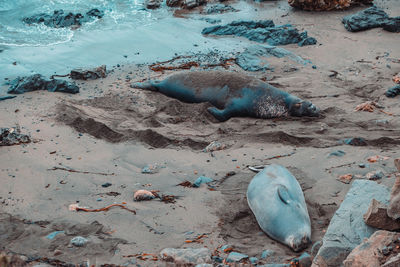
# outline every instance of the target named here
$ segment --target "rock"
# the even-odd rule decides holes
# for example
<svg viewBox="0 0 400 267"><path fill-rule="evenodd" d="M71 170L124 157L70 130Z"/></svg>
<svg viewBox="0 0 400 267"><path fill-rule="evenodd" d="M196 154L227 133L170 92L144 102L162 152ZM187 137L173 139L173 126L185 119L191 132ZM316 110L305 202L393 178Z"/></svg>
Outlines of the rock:
<svg viewBox="0 0 400 267"><path fill-rule="evenodd" d="M351 174L345 174L340 176L339 175L338 180L343 183L348 184L352 181L353 177L353 175Z"/></svg>
<svg viewBox="0 0 400 267"><path fill-rule="evenodd" d="M257 265L258 262L258 258L256 257L250 257L249 260L251 264L256 265Z"/></svg>
<svg viewBox="0 0 400 267"><path fill-rule="evenodd" d="M184 6L186 9L190 9L200 6L204 4L206 4L206 0L183 0L184 2Z"/></svg>
<svg viewBox="0 0 400 267"><path fill-rule="evenodd" d="M389 217L396 220L400 219L400 176L397 176L394 184L392 188L390 198L390 202L388 208L387 213ZM399 160L400 159L395 159L395 162Z"/></svg>
<svg viewBox="0 0 400 267"><path fill-rule="evenodd" d="M166 0L166 5L170 7L174 7L181 6L183 4L183 0Z"/></svg>
<svg viewBox="0 0 400 267"><path fill-rule="evenodd" d="M366 225L363 219L363 215L368 209L369 204L373 198L387 205L388 201L389 191L387 187L368 180L355 180L339 208L335 213L329 225L323 240L323 244L314 259L313 266L340 266L343 261L353 249L361 243L364 238L368 238L378 229Z"/></svg>
<svg viewBox="0 0 400 267"><path fill-rule="evenodd" d="M291 266L302 267L310 267L312 264L312 259L311 255L306 252L304 252L301 256L292 260L291 261Z"/></svg>
<svg viewBox="0 0 400 267"><path fill-rule="evenodd" d="M264 250L261 255L261 259L266 259L274 254L274 251L270 250Z"/></svg>
<svg viewBox="0 0 400 267"><path fill-rule="evenodd" d="M235 12L239 11L231 6L222 4L217 4L208 8L206 12L208 14L219 14L227 12Z"/></svg>
<svg viewBox="0 0 400 267"><path fill-rule="evenodd" d="M77 236L73 238L72 238L70 242L71 242L71 244L77 247L83 247L89 240L81 236Z"/></svg>
<svg viewBox="0 0 400 267"><path fill-rule="evenodd" d="M145 4L147 9L155 9L159 8L162 2L161 0L146 0Z"/></svg>
<svg viewBox="0 0 400 267"><path fill-rule="evenodd" d="M105 188L110 187L112 184L108 182L101 185L101 186Z"/></svg>
<svg viewBox="0 0 400 267"><path fill-rule="evenodd" d="M305 39L309 38L306 31L301 33L295 28L290 25L275 26L272 20L266 20L262 21L235 21L225 25L220 25L209 27L203 29L202 34L207 35L233 35L246 38L252 41L263 43L267 43L271 45L283 45L303 42L303 45L311 43L311 39L304 41Z"/></svg>
<svg viewBox="0 0 400 267"><path fill-rule="evenodd" d="M153 174L157 173L159 168L158 168L157 164L154 164L152 165L149 164L147 165L146 166L142 168L141 172L144 174Z"/></svg>
<svg viewBox="0 0 400 267"><path fill-rule="evenodd" d="M396 18L391 18L384 24L383 29L390 32L400 32L400 17L394 17Z"/></svg>
<svg viewBox="0 0 400 267"><path fill-rule="evenodd" d="M226 147L225 145L220 143L216 141L212 141L207 147L203 149L203 152L212 152L225 149Z"/></svg>
<svg viewBox="0 0 400 267"><path fill-rule="evenodd" d="M353 32L361 31L373 28L381 27L385 25L385 23L389 21L389 16L381 9L375 6L368 8L357 13L347 16L343 18L342 22L347 30Z"/></svg>
<svg viewBox="0 0 400 267"><path fill-rule="evenodd" d="M17 96L0 96L0 101L7 100L8 99L12 99L16 97Z"/></svg>
<svg viewBox="0 0 400 267"><path fill-rule="evenodd" d="M384 177L384 173L381 171L374 171L370 172L366 174L366 178L370 180L379 180L383 178Z"/></svg>
<svg viewBox="0 0 400 267"><path fill-rule="evenodd" d="M341 150L337 150L332 152L328 155L328 158L333 156L340 157L344 156L346 153L343 151Z"/></svg>
<svg viewBox="0 0 400 267"><path fill-rule="evenodd" d="M314 243L312 247L310 252L312 257L314 258L317 254L322 245L322 242L320 241L318 241Z"/></svg>
<svg viewBox="0 0 400 267"><path fill-rule="evenodd" d="M297 63L305 65L311 62L302 58L285 49L274 46L253 45L246 48L243 52L238 55L235 61L241 68L247 71L264 71L270 69L268 62L264 58L272 56L279 58L285 57Z"/></svg>
<svg viewBox="0 0 400 267"><path fill-rule="evenodd" d="M37 24L42 23L49 27L58 28L69 27L73 26L77 27L81 26L84 22L88 22L93 20L96 18L101 18L104 16L104 12L97 9L93 9L88 11L85 16L80 13L74 14L70 12L68 13L64 13L64 10L60 9L61 10L55 10L52 15L47 14L43 13L37 14L30 17L23 18L23 22L27 24Z"/></svg>
<svg viewBox="0 0 400 267"><path fill-rule="evenodd" d="M208 177L202 176L201 176L199 177L195 180L195 181L192 186L195 187L200 187L201 184L205 183L209 183L213 181L214 180Z"/></svg>
<svg viewBox="0 0 400 267"><path fill-rule="evenodd" d="M387 206L381 203L375 199L373 199L369 207L367 212L364 215L364 220L367 225L380 229L382 229L390 231L399 230L400 228L400 221L395 220L389 217L387 213Z"/></svg>
<svg viewBox="0 0 400 267"><path fill-rule="evenodd" d="M134 200L137 201L150 200L155 198L155 195L151 192L147 190L137 190L134 194Z"/></svg>
<svg viewBox="0 0 400 267"><path fill-rule="evenodd" d="M390 88L385 92L385 96L392 98L395 97L400 94L400 85L396 85Z"/></svg>
<svg viewBox="0 0 400 267"><path fill-rule="evenodd" d="M7 93L14 94L22 94L28 92L39 90L47 90L51 92L57 92L70 93L74 94L79 92L79 87L72 83L62 80L54 79L49 81L45 79L41 74L35 74L30 76L24 77L19 77L10 82L10 86Z"/></svg>
<svg viewBox="0 0 400 267"><path fill-rule="evenodd" d="M226 257L226 262L230 263L237 262L241 262L241 261L249 258L248 255L242 254L243 253L234 252L230 252L227 258Z"/></svg>
<svg viewBox="0 0 400 267"><path fill-rule="evenodd" d="M20 129L17 127L13 128L0 128L0 146L8 146L21 144L26 143L30 143L31 141L30 136L28 135L22 134L20 133Z"/></svg>
<svg viewBox="0 0 400 267"><path fill-rule="evenodd" d="M209 249L205 248L196 248L198 249L190 248L181 249L169 248L164 248L160 253L161 259L168 262L172 262L176 265L182 265L186 266L192 264L192 265L197 264L207 263L211 263L211 259L210 257L211 253Z"/></svg>
<svg viewBox="0 0 400 267"><path fill-rule="evenodd" d="M356 267L361 266L376 267L387 266L385 267L394 266L392 267L399 266L400 262L399 254L400 252L399 243L400 245L400 233L391 232L382 230L378 230L370 238L364 241L359 245L351 252L343 263L345 267Z"/></svg>
<svg viewBox="0 0 400 267"><path fill-rule="evenodd" d="M107 74L106 73L106 65L103 65L96 68L87 70L79 69L75 69L71 70L70 74L70 78L76 80L92 80L101 78L105 78Z"/></svg>
<svg viewBox="0 0 400 267"><path fill-rule="evenodd" d="M367 143L365 139L363 138L358 137L354 138L349 138L344 140L344 143L348 145L357 146L367 146Z"/></svg>
<svg viewBox="0 0 400 267"><path fill-rule="evenodd" d="M305 10L312 11L326 11L338 9L345 9L350 7L351 6L358 5L362 3L364 4L368 4L373 2L373 0L327 0L329 1L323 0L288 0L289 5L293 7L298 8Z"/></svg>

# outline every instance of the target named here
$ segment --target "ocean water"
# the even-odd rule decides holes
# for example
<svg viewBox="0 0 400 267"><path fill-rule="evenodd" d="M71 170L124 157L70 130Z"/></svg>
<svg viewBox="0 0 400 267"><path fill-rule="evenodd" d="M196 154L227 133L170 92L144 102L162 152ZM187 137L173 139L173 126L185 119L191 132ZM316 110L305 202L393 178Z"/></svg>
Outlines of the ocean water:
<svg viewBox="0 0 400 267"><path fill-rule="evenodd" d="M83 67L93 67L105 64L109 67L118 64L125 64L148 63L172 58L176 54L184 54L188 52L205 52L215 50L232 51L236 49L243 49L243 40L235 38L212 38L201 35L201 29L212 25L201 19L206 18L221 19L223 24L238 19L254 19L255 6L246 2L238 2L235 6L240 12L212 15L203 15L194 13L186 18L180 18L173 16L173 10L163 4L161 8L154 10L145 9L144 0L0 0L0 84L4 83L4 78L12 79L18 76L40 73L48 76L54 74L67 74L72 68ZM66 12L85 13L94 7L105 12L104 17L85 24L80 28L73 30L69 28L52 28L41 24L37 25L28 25L22 22L22 18L41 13L52 14L54 10L62 9Z"/></svg>

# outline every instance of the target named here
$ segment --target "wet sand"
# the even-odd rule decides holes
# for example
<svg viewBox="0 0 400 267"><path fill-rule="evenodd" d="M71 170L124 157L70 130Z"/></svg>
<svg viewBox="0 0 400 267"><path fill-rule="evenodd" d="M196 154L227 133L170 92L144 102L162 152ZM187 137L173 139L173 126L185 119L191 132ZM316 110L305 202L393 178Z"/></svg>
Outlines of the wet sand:
<svg viewBox="0 0 400 267"><path fill-rule="evenodd" d="M260 230L247 204L245 193L249 182L254 175L246 166L275 163L285 166L296 176L304 192L312 222L312 242L321 240L333 214L351 186L336 180L341 175L349 173L362 177L370 171L382 170L386 176L377 182L390 186L395 182L393 158L399 157L400 102L398 98L386 98L383 93L393 85L392 77L400 71L399 34L386 32L379 28L357 33L346 32L341 22L342 17L362 9L356 8L341 12L317 13L300 11L289 8L275 8L275 17L266 17L271 11L265 7L285 7L286 2L258 4L257 18L273 19L276 24L292 23L300 30L305 30L319 41L317 45L303 47L288 45L283 47L313 62L305 67L283 58L269 60L275 72L249 73L301 98L310 100L322 110L321 118L291 118L267 120L251 118L233 118L221 124L205 111L209 104L186 104L157 93L130 88L130 83L152 77L163 78L174 71L162 73L150 71L147 65L126 64L113 70L106 79L78 82L81 90L77 96L45 92L31 92L0 103L0 120L3 127L21 126L22 133L30 133L34 143L0 148L0 175L2 182L0 189L0 249L22 255L46 257L73 264L82 262L123 264L133 259L143 266L163 265L162 261L144 261L127 256L143 253L158 253L165 247L207 247L212 251L225 244L231 244L236 251L260 258L263 250L274 250L274 255L260 263L285 263L299 254L269 238ZM139 189L158 190L163 194L178 196L175 203L164 203L158 200L133 202L133 192ZM117 206L106 212L90 213L68 211L68 205L78 202L82 207L99 208L112 204L127 202L126 206L137 211L136 215ZM205 185L197 189L176 186L186 180L193 182L200 174L214 179L215 190L209 190ZM387 112L356 112L354 107L366 101L376 101ZM400 7L394 1L374 1L392 16L400 15ZM69 245L70 239L78 234L91 240L85 248L79 248ZM227 145L226 149L209 153L202 152L203 148L215 140ZM344 145L341 140L359 136L367 140L367 146ZM160 168L157 174L142 174L141 169L148 164L157 164ZM387 160L369 163L366 158L376 155L387 156ZM66 231L49 241L45 236L54 231ZM201 243L185 243L206 232ZM346 153L342 158L328 154L341 149ZM237 65L231 64L228 70L243 72ZM223 41L233 37L207 37ZM251 43L242 39L243 49ZM113 184L105 189L102 185L107 182ZM366 168L359 168L360 163L369 164ZM234 170L234 176L225 176Z"/></svg>

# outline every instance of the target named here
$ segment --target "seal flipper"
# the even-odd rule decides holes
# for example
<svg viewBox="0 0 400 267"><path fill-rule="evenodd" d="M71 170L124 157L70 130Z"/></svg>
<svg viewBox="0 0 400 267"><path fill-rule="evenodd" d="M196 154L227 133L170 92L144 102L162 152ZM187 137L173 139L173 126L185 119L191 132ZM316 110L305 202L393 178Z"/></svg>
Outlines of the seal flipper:
<svg viewBox="0 0 400 267"><path fill-rule="evenodd" d="M289 204L291 198L289 194L289 192L286 186L282 185L278 185L277 191L278 193L279 198L281 199L283 203L288 204Z"/></svg>
<svg viewBox="0 0 400 267"><path fill-rule="evenodd" d="M227 121L227 120L231 118L230 112L225 109L221 110L214 107L209 107L207 110L218 120L221 122Z"/></svg>

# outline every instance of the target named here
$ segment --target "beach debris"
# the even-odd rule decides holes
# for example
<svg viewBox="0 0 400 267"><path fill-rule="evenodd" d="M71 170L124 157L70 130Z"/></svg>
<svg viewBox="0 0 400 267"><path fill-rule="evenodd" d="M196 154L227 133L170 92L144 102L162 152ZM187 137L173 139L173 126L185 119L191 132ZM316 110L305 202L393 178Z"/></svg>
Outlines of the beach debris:
<svg viewBox="0 0 400 267"><path fill-rule="evenodd" d="M283 48L278 47L269 45L252 45L248 47L242 52L238 55L235 62L243 69L247 71L263 71L272 69L267 61L267 57L287 58L297 63L304 65L311 63L312 61L306 60Z"/></svg>
<svg viewBox="0 0 400 267"><path fill-rule="evenodd" d="M79 88L76 84L68 82L64 80L57 79L47 80L40 74L34 74L34 75L22 77L18 77L10 82L10 86L8 90L8 94L22 94L28 92L39 90L46 90L50 92L56 92L69 93L74 94L79 93Z"/></svg>
<svg viewBox="0 0 400 267"><path fill-rule="evenodd" d="M49 27L57 28L72 27L77 28L75 27L80 27L83 23L93 21L93 20L102 18L104 16L104 12L97 9L90 9L84 16L80 13L75 14L70 12L65 14L64 10L60 9L61 10L55 10L52 15L47 14L43 13L38 14L28 17L23 18L22 21L27 24L38 24L42 23Z"/></svg>
<svg viewBox="0 0 400 267"><path fill-rule="evenodd" d="M208 177L202 176L201 176L199 177L198 177L195 181L192 186L195 187L200 187L200 185L205 183L205 184L209 183L213 181L214 180Z"/></svg>
<svg viewBox="0 0 400 267"><path fill-rule="evenodd" d="M106 65L102 65L96 68L86 70L82 69L72 69L69 75L71 79L78 80L93 80L101 78L106 78L107 74L106 67Z"/></svg>
<svg viewBox="0 0 400 267"><path fill-rule="evenodd" d="M384 173L381 171L372 171L366 174L366 178L369 180L379 180L383 178L384 177Z"/></svg>
<svg viewBox="0 0 400 267"><path fill-rule="evenodd" d="M172 203L170 204L176 203L176 200L178 197L174 195L166 195L162 194L160 197L160 195L156 195L157 198L161 198L159 199L166 204Z"/></svg>
<svg viewBox="0 0 400 267"><path fill-rule="evenodd" d="M317 43L316 39L312 37L309 37L306 31L300 33L296 28L289 24L280 26L276 26L272 20L265 20L261 21L235 21L225 25L218 25L205 28L202 30L202 34L207 35L233 35L246 38L252 41L263 43L267 43L270 45L284 45L297 43L300 46L309 45L313 45Z"/></svg>
<svg viewBox="0 0 400 267"><path fill-rule="evenodd" d="M330 153L329 152L328 158L331 157L335 156L336 157L341 157L345 155L346 153L344 151L340 150L335 150L337 151L334 151Z"/></svg>
<svg viewBox="0 0 400 267"><path fill-rule="evenodd" d="M71 244L77 247L83 247L89 240L81 236L77 236L73 238L72 238L70 242L71 242Z"/></svg>
<svg viewBox="0 0 400 267"><path fill-rule="evenodd" d="M390 200L387 213L389 217L394 218L392 219L398 220L400 217L400 176L397 176L394 184L391 191ZM400 172L400 168L398 166L398 168ZM398 160L400 159L395 159Z"/></svg>
<svg viewBox="0 0 400 267"><path fill-rule="evenodd" d="M289 5L293 7L305 10L312 11L328 11L333 10L346 9L352 6L358 5L361 4L368 4L373 2L373 0L288 0Z"/></svg>
<svg viewBox="0 0 400 267"><path fill-rule="evenodd" d="M289 264L290 267L310 267L312 264L312 259L311 255L306 252L303 252L300 256L291 260Z"/></svg>
<svg viewBox="0 0 400 267"><path fill-rule="evenodd" d="M369 207L367 211L363 216L365 223L370 226L373 227L380 229L391 231L399 230L400 228L400 221L394 219L388 216L387 211L387 206L383 204L375 199L372 199L372 200Z"/></svg>
<svg viewBox="0 0 400 267"><path fill-rule="evenodd" d="M249 257L248 255L237 252L230 252L227 258L226 257L226 262L231 263L236 262L240 262L248 259Z"/></svg>
<svg viewBox="0 0 400 267"><path fill-rule="evenodd" d="M385 92L385 96L390 98L397 97L395 96L400 95L400 85L396 85L390 88Z"/></svg>
<svg viewBox="0 0 400 267"><path fill-rule="evenodd" d="M189 181L186 180L178 184L176 185L178 186L189 187L193 187L193 184Z"/></svg>
<svg viewBox="0 0 400 267"><path fill-rule="evenodd" d="M29 135L21 134L20 132L20 128L18 127L12 127L10 128L0 128L0 146L9 146L23 144L32 142Z"/></svg>
<svg viewBox="0 0 400 267"><path fill-rule="evenodd" d="M338 180L342 182L342 183L349 184L353 178L353 174L346 174L339 176Z"/></svg>
<svg viewBox="0 0 400 267"><path fill-rule="evenodd" d="M400 84L400 73L396 74L398 75L393 76L392 81L393 79L393 82L397 83L395 84Z"/></svg>
<svg viewBox="0 0 400 267"><path fill-rule="evenodd" d="M331 220L322 242L323 244L314 259L315 266L334 266L343 261L352 250L361 243L364 238L368 238L378 229L367 226L363 220L363 216L368 209L370 203L374 198L384 204L388 204L389 189L385 186L369 180L362 180L356 179L353 183L345 198Z"/></svg>
<svg viewBox="0 0 400 267"><path fill-rule="evenodd" d="M343 140L344 144L355 146L367 146L367 143L365 139L361 137L353 137L355 138L351 138L345 139Z"/></svg>
<svg viewBox="0 0 400 267"><path fill-rule="evenodd" d="M112 184L108 182L105 183L101 185L104 189L105 188L110 187Z"/></svg>
<svg viewBox="0 0 400 267"><path fill-rule="evenodd" d="M189 239L185 240L185 243L203 243L202 237L203 238L207 237L207 234L201 234L197 236L193 239Z"/></svg>
<svg viewBox="0 0 400 267"><path fill-rule="evenodd" d="M69 210L72 211L76 211L91 212L95 212L108 211L110 208L115 207L119 207L123 209L127 210L135 214L136 214L136 211L128 208L123 204L112 204L102 208L95 209L91 209L84 207L80 207L79 204L74 203L69 205Z"/></svg>
<svg viewBox="0 0 400 267"><path fill-rule="evenodd" d="M144 174L154 174L158 172L159 170L159 168L157 164L150 164L146 165L146 166L142 168L141 172Z"/></svg>
<svg viewBox="0 0 400 267"><path fill-rule="evenodd" d="M371 163L376 163L376 162L390 159L390 157L384 156L377 155L369 157L368 156L367 161Z"/></svg>
<svg viewBox="0 0 400 267"><path fill-rule="evenodd" d="M234 249L232 245L227 244L222 246L219 248L219 250L220 252L229 253Z"/></svg>
<svg viewBox="0 0 400 267"><path fill-rule="evenodd" d="M138 253L140 254L136 254L123 256L125 258L135 257L136 258L143 261L151 260L154 261L158 261L158 256L156 254L150 253Z"/></svg>
<svg viewBox="0 0 400 267"><path fill-rule="evenodd" d="M207 146L207 147L203 149L203 152L212 152L222 150L226 148L226 145L223 144L217 141L213 141L208 145Z"/></svg>
<svg viewBox="0 0 400 267"><path fill-rule="evenodd" d="M373 28L383 27L384 30L392 32L400 32L400 17L390 18L386 12L375 6L371 7L351 15L346 16L341 20L347 30L351 32L356 32L366 30Z"/></svg>
<svg viewBox="0 0 400 267"><path fill-rule="evenodd" d="M62 234L66 232L63 231L55 231L51 233L46 236L47 239L52 240L59 234Z"/></svg>
<svg viewBox="0 0 400 267"><path fill-rule="evenodd" d="M156 197L151 191L145 190L137 190L134 194L134 201L138 201L149 200L154 199Z"/></svg>
<svg viewBox="0 0 400 267"><path fill-rule="evenodd" d="M17 96L11 96L5 95L7 96L0 96L0 101L7 100L8 99L12 99L16 97Z"/></svg>
<svg viewBox="0 0 400 267"><path fill-rule="evenodd" d="M182 266L187 266L205 263L211 263L211 256L210 258L211 253L208 248L185 248L181 249L171 248L164 248L160 253L161 259L168 262L172 262L177 265Z"/></svg>
<svg viewBox="0 0 400 267"><path fill-rule="evenodd" d="M368 102L365 102L356 106L355 111L362 111L373 112L378 106L376 102L370 101L366 101Z"/></svg>
<svg viewBox="0 0 400 267"><path fill-rule="evenodd" d="M60 167L56 166L50 169L47 169L48 171L61 170L74 173L91 174L101 175L106 176L112 176L116 174L114 173L105 173L97 172L81 171L77 170L67 167Z"/></svg>
<svg viewBox="0 0 400 267"><path fill-rule="evenodd" d="M219 14L229 12L237 12L238 10L229 5L221 4L217 4L210 6L206 11L207 14Z"/></svg>
<svg viewBox="0 0 400 267"><path fill-rule="evenodd" d="M400 233L395 232L391 232L383 230L380 230L375 232L372 236L365 240L359 245L355 248L352 251L347 257L343 263L344 267L362 266L377 267L391 267L400 266Z"/></svg>

